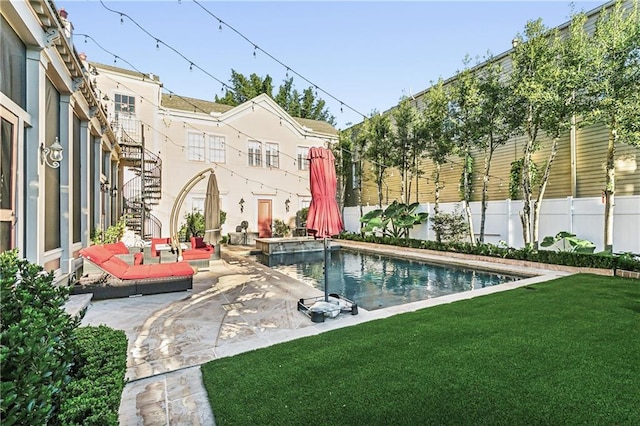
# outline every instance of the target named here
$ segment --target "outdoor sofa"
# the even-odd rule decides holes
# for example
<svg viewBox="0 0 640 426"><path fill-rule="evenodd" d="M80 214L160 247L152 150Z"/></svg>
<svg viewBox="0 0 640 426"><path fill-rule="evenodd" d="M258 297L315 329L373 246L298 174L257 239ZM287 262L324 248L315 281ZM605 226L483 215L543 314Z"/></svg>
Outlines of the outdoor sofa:
<svg viewBox="0 0 640 426"><path fill-rule="evenodd" d="M93 293L94 299L103 299L125 297L136 295L145 295L188 290L192 289L193 283L194 268L186 262L176 262L161 264L129 264L117 256L113 251L100 245L95 245L79 250L85 263L89 263L103 271L102 276L86 276L70 290L72 294ZM142 261L142 256L137 256L135 263Z"/></svg>
<svg viewBox="0 0 640 426"><path fill-rule="evenodd" d="M182 251L183 261L187 262L193 266L206 269L209 267L209 263L215 251L213 246L204 242L202 237L191 237L189 243L185 244L187 248ZM160 244L171 244L171 238L152 238L149 256L145 258L145 263L167 262L168 260L177 261L177 253L174 248L168 252L162 252L156 248Z"/></svg>

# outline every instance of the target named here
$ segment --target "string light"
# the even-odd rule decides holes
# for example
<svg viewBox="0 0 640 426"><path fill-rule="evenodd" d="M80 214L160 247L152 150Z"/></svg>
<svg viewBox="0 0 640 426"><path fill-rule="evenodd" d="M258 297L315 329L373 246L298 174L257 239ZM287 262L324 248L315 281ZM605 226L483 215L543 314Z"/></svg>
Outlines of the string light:
<svg viewBox="0 0 640 426"><path fill-rule="evenodd" d="M270 58L287 69L287 79L288 77L288 71L291 71L305 81L311 84L315 87L317 98L317 91L320 90L333 99L341 103L366 119L366 116L352 107L351 107L330 93L318 87L318 85L313 83L307 78L293 70L282 62L269 53L260 48L257 44L252 42L245 36L233 27L225 22L225 25L241 37L254 46L253 56L256 57L258 48ZM155 38L152 34L130 17L122 12L109 8L101 0L100 3L105 9L113 13L120 14L121 18L125 15L139 28L149 36ZM213 14L206 8L200 4L197 0L193 0L195 4L202 8L205 12L217 20L221 24L223 20ZM170 46L163 43L171 50L186 60L188 60L181 52ZM201 68L200 68L205 74L219 82L223 82ZM192 66L194 61L189 61Z"/></svg>
<svg viewBox="0 0 640 426"><path fill-rule="evenodd" d="M159 45L159 41L160 40L156 39L156 48L158 51L160 46Z"/></svg>
<svg viewBox="0 0 640 426"><path fill-rule="evenodd" d="M134 70L140 73L142 76L146 75L134 65L125 59L121 58L113 53L106 49L90 36L85 34L77 34L77 36L84 36L85 38L89 38L101 49L107 53L116 57L117 57L127 64ZM200 111L207 114L209 113L193 103L187 98L182 97L165 86L164 87L169 93L169 97L171 100L174 94L184 101L192 106L194 112ZM240 138L241 131L228 123L226 125L233 129L238 131L238 138ZM276 113L270 109L259 104L257 105L264 108L264 110L272 114ZM246 135L248 138L259 141L263 143L260 139L250 135ZM285 153L279 153L285 156L292 158L295 164L297 164L295 158ZM115 82L118 89L120 88L120 84L118 81L111 79ZM183 120L182 127L186 128L187 125ZM242 155L242 151L238 149L238 154L240 156ZM223 88L227 87L227 84L221 83ZM231 145L226 145L234 149L237 149ZM282 120L282 117L278 117L281 124ZM189 124L190 127L197 129L193 125ZM130 88L128 89L135 93L135 90ZM220 121L218 119L217 124L219 125ZM343 152L347 149L342 148ZM254 101L252 105L256 105ZM162 107L158 106L156 107L160 108Z"/></svg>

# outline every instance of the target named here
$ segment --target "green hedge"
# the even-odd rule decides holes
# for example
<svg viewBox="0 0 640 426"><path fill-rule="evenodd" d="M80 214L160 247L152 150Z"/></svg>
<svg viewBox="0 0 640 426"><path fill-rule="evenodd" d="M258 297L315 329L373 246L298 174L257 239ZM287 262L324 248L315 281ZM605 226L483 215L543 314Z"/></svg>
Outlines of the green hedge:
<svg viewBox="0 0 640 426"><path fill-rule="evenodd" d="M54 285L52 274L44 272L42 267L18 257L16 249L0 253L0 294L2 303L0 327L0 387L0 425L118 425L118 411L125 380L127 341L124 332L110 329L105 326L79 328L79 319L70 317L64 310L64 305L68 299L68 288Z"/></svg>
<svg viewBox="0 0 640 426"><path fill-rule="evenodd" d="M1 366L0 409L0 424L5 425L37 425L50 424L60 404L61 391L71 379L69 375L72 364L74 346L72 342L72 333L79 323L65 312L63 306L68 299L68 291L64 288L53 285L53 275L43 271L42 267L17 257L16 249L0 253L0 275L2 304L0 328L0 362Z"/></svg>
<svg viewBox="0 0 640 426"><path fill-rule="evenodd" d="M509 247L502 247L487 243L474 245L467 243L452 243L413 239L367 236L351 233L341 233L338 238L346 240L359 241L423 249L479 255L527 261L578 267L606 269L623 269L633 271L640 271L640 260L632 255L590 254L571 252L540 250L535 250L528 248L517 249Z"/></svg>
<svg viewBox="0 0 640 426"><path fill-rule="evenodd" d="M118 425L118 412L125 381L127 346L127 339L124 331L111 329L103 325L97 327L82 327L77 329L75 333L77 349L74 359L75 363L72 373L73 379L65 388L62 395L62 403L58 417L59 425Z"/></svg>

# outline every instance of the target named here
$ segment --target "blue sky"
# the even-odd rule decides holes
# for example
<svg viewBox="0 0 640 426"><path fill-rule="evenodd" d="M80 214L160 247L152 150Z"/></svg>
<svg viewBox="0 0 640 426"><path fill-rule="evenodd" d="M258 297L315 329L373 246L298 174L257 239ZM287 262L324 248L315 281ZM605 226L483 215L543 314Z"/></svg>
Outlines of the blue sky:
<svg viewBox="0 0 640 426"><path fill-rule="evenodd" d="M600 7L605 1L428 1L396 2L365 1L299 2L182 0L152 1L57 1L55 6L65 8L74 27L74 43L78 51L86 53L89 61L104 63L119 66L159 75L166 89L184 96L210 100L221 94L222 82L228 82L232 69L247 75L255 73L263 77L269 74L277 88L287 75L286 66L309 81L289 72L298 91L310 86L318 86L318 96L326 100L340 130L358 122L375 110L384 111L397 104L399 98L424 90L440 78L449 78L464 67L463 60L467 55L472 59L501 54L510 48L513 37L524 31L527 21L541 18L546 26L555 27L568 21L573 12L588 11ZM260 51L255 51L253 43L286 65L281 65ZM239 32L241 36L225 25L219 30L220 23L213 14ZM106 8L129 15L135 22L112 12ZM197 65L190 71L190 62ZM156 38L161 41L156 49Z"/></svg>

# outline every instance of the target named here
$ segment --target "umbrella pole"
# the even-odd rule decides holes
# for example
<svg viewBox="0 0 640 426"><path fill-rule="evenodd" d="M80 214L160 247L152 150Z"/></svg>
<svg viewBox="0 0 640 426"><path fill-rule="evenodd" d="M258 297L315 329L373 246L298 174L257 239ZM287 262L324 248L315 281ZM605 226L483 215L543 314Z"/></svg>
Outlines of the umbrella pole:
<svg viewBox="0 0 640 426"><path fill-rule="evenodd" d="M324 236L324 265L325 263L324 272L324 294L325 302L328 302L328 267L330 263L329 261L328 238Z"/></svg>

